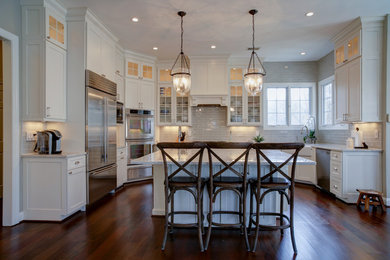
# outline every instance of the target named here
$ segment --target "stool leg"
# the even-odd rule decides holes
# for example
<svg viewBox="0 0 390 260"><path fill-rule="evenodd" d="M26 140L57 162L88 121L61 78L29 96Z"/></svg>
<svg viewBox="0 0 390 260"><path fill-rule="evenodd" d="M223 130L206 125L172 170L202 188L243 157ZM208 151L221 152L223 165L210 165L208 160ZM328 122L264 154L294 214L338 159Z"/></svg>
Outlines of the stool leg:
<svg viewBox="0 0 390 260"><path fill-rule="evenodd" d="M368 195L366 195L365 198L365 207L364 208L366 212L366 210L369 211L369 203L370 199Z"/></svg>
<svg viewBox="0 0 390 260"><path fill-rule="evenodd" d="M253 206L253 188L251 184L250 186L250 208L249 217L249 221L248 226L249 224L248 230L249 235L251 232L252 222Z"/></svg>
<svg viewBox="0 0 390 260"><path fill-rule="evenodd" d="M243 210L242 225L244 230L245 242L246 248L248 252L250 249L248 238L248 235L246 225L246 199L247 191L245 187L244 188L243 196L242 198L243 206ZM245 183L244 185L246 185Z"/></svg>
<svg viewBox="0 0 390 260"><path fill-rule="evenodd" d="M284 201L283 193L281 192L279 192L280 196L280 226L282 226L284 222L283 217L283 199ZM282 237L284 234L284 230L282 229L280 229L281 235Z"/></svg>
<svg viewBox="0 0 390 260"><path fill-rule="evenodd" d="M201 194L200 189L198 186L197 193L197 200L196 198L197 209L198 227L198 231L199 243L201 252L205 251L204 250L203 244L202 231L202 210L201 205L202 207L201 198Z"/></svg>
<svg viewBox="0 0 390 260"><path fill-rule="evenodd" d="M212 226L212 222L213 214L212 215L213 209L213 194L212 192L213 190L211 186L209 188L209 206L208 223L208 227L206 240L205 245L205 250L207 250L209 244L211 233Z"/></svg>
<svg viewBox="0 0 390 260"><path fill-rule="evenodd" d="M259 188L256 192L256 220L255 229L254 244L252 250L252 252L255 252L256 250L258 237L259 231L259 226L260 204L259 197L260 199L260 192Z"/></svg>
<svg viewBox="0 0 390 260"><path fill-rule="evenodd" d="M294 254L296 254L298 253L295 240L294 229L294 187L292 187L294 186L290 187L290 195L291 193L290 200L290 220L289 218L290 224L290 229L292 244L294 252Z"/></svg>
<svg viewBox="0 0 390 260"><path fill-rule="evenodd" d="M383 200L382 196L378 196L379 201L381 206L382 211L385 212L386 212L386 207Z"/></svg>
<svg viewBox="0 0 390 260"><path fill-rule="evenodd" d="M172 190L171 205L171 224L169 233L172 234L173 232L174 215L174 201L175 189Z"/></svg>
<svg viewBox="0 0 390 260"><path fill-rule="evenodd" d="M168 192L166 188L165 195L165 219L164 230L164 234L162 246L161 250L165 250L166 240L167 242L168 228L168 217L169 219L168 212L169 207L168 206L169 201Z"/></svg>

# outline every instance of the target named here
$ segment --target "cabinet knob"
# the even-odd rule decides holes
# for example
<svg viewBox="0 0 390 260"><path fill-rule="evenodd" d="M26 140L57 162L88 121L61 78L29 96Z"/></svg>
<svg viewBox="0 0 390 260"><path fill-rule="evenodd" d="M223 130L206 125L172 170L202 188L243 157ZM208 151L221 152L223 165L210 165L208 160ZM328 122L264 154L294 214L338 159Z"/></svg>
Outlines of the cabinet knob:
<svg viewBox="0 0 390 260"><path fill-rule="evenodd" d="M338 189L338 186L336 185L333 186L335 187L333 188Z"/></svg>
<svg viewBox="0 0 390 260"><path fill-rule="evenodd" d="M118 70L116 70L116 74L118 74L119 76L120 72L119 70Z"/></svg>
<svg viewBox="0 0 390 260"><path fill-rule="evenodd" d="M348 59L346 59L342 62L344 63L348 61Z"/></svg>
<svg viewBox="0 0 390 260"><path fill-rule="evenodd" d="M69 172L70 176L73 172L71 171Z"/></svg>
<svg viewBox="0 0 390 260"><path fill-rule="evenodd" d="M125 157L121 157L120 160L123 160L124 158Z"/></svg>
<svg viewBox="0 0 390 260"><path fill-rule="evenodd" d="M51 39L51 37L49 36L47 36L47 39Z"/></svg>
<svg viewBox="0 0 390 260"><path fill-rule="evenodd" d="M80 161L76 161L75 164L76 165L80 164Z"/></svg>
<svg viewBox="0 0 390 260"><path fill-rule="evenodd" d="M336 172L338 170L335 166L334 169Z"/></svg>

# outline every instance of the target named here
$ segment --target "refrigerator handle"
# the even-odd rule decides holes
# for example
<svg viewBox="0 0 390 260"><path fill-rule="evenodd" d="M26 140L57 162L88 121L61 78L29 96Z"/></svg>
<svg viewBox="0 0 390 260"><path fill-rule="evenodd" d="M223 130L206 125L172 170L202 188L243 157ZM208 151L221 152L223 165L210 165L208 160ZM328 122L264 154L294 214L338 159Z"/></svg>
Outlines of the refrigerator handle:
<svg viewBox="0 0 390 260"><path fill-rule="evenodd" d="M107 106L108 104L107 99L108 98L104 97L104 161L106 164L107 160L107 141L108 143L107 137L107 133L108 129L107 120L108 115L107 114Z"/></svg>

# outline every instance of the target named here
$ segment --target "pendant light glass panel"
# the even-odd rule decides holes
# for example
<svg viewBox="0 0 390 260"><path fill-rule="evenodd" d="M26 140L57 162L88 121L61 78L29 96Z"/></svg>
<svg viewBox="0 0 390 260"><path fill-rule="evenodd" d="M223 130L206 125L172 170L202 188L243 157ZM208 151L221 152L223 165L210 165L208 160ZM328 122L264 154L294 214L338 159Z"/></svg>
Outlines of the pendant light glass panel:
<svg viewBox="0 0 390 260"><path fill-rule="evenodd" d="M190 91L191 84L190 63L188 56L187 56L182 53L180 53L173 67L172 66L171 74L173 78L173 85L176 90L180 95L184 95Z"/></svg>

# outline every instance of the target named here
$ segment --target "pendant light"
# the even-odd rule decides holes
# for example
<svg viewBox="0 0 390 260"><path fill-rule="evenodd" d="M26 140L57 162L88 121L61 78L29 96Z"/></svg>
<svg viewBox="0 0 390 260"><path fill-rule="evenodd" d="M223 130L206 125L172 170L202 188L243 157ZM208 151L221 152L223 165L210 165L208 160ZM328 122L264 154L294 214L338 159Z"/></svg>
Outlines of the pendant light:
<svg viewBox="0 0 390 260"><path fill-rule="evenodd" d="M253 9L248 12L252 15L252 51L248 67L245 75L244 76L244 84L247 91L249 93L252 95L256 95L258 93L262 91L263 79L263 78L266 74L265 68L264 67L260 59L255 51L254 39L255 35L254 16L258 11L255 9Z"/></svg>
<svg viewBox="0 0 390 260"><path fill-rule="evenodd" d="M183 52L183 18L186 14L187 13L183 11L179 11L178 14L181 18L181 50L175 61L174 65L172 67L170 76L171 75L173 78L173 84L177 92L178 93L183 96L184 95L189 92L191 85L190 62L188 56L186 56Z"/></svg>

